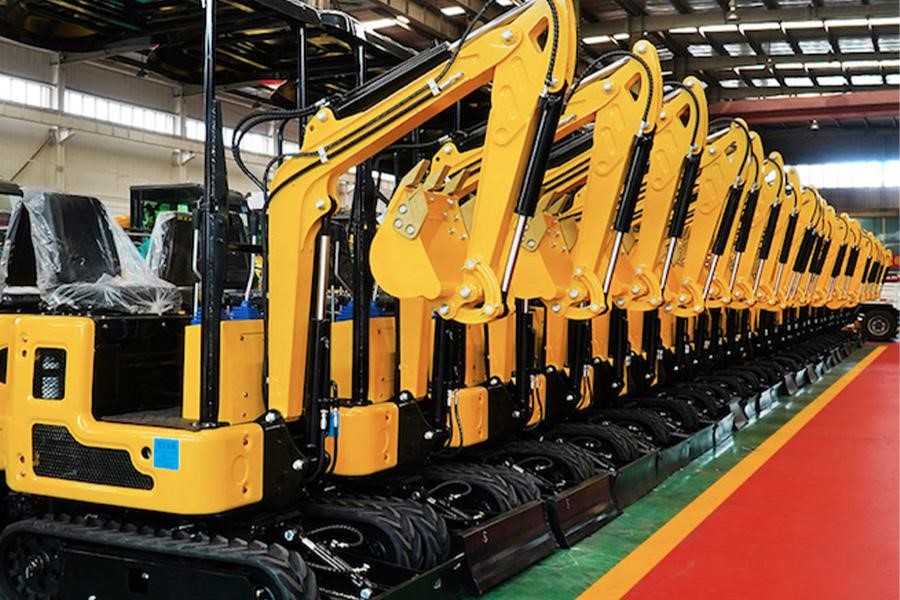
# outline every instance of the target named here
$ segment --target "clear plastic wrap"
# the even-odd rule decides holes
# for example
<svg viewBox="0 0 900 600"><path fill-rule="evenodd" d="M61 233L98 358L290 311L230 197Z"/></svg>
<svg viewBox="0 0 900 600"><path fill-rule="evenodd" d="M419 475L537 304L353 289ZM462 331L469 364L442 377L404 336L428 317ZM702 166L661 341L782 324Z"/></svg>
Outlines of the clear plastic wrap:
<svg viewBox="0 0 900 600"><path fill-rule="evenodd" d="M176 287L153 275L124 231L109 215L99 200L90 197L48 192L38 192L27 195L14 211L0 264L0 278L5 296L31 288L36 290L43 302L51 309L69 308L81 311L106 311L136 314L159 314L172 311L181 305Z"/></svg>
<svg viewBox="0 0 900 600"><path fill-rule="evenodd" d="M149 241L146 258L147 264L151 273L161 277L167 270L167 262L169 258L169 254L166 250L166 238L169 234L171 228L178 213L174 211L166 211L158 213Z"/></svg>

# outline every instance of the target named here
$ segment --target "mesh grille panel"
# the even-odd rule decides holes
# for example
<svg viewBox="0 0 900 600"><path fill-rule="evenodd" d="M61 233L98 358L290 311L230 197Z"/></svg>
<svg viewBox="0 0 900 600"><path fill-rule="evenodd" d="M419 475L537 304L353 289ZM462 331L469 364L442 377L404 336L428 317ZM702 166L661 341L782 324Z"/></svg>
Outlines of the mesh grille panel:
<svg viewBox="0 0 900 600"><path fill-rule="evenodd" d="M65 427L40 424L35 424L32 429L33 461L35 473L40 476L112 486L148 490L153 489L153 478L137 471L134 467L127 451L85 446L74 439Z"/></svg>

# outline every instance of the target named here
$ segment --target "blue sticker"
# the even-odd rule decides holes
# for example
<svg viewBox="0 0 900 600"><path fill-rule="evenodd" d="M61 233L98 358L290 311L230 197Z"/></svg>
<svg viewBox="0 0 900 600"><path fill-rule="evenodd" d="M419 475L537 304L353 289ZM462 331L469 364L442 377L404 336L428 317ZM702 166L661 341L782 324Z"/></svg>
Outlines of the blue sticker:
<svg viewBox="0 0 900 600"><path fill-rule="evenodd" d="M154 468L173 470L180 470L180 441L176 439L158 438L154 438L153 464Z"/></svg>

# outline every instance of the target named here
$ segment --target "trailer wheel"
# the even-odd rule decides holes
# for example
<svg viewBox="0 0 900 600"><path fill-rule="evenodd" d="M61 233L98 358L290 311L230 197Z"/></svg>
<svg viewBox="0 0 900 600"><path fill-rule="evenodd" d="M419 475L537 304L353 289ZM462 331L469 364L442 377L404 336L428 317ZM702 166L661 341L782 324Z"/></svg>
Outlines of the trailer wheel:
<svg viewBox="0 0 900 600"><path fill-rule="evenodd" d="M866 310L863 325L865 336L868 340L875 341L887 341L891 340L895 337L897 329L897 317L896 312L888 308L874 308Z"/></svg>

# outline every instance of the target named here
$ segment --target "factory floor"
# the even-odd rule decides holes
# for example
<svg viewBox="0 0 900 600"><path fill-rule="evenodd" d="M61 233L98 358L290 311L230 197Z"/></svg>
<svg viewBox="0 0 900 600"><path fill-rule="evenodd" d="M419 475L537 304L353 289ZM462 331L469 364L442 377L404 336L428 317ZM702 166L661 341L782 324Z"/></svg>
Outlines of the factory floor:
<svg viewBox="0 0 900 600"><path fill-rule="evenodd" d="M764 417L735 434L731 446L706 454L667 480L647 496L627 508L620 517L570 550L557 552L486 596L490 600L581 600L714 598L719 599L890 599L899 597L900 531L900 344L862 347L818 381L792 397L785 397Z"/></svg>

